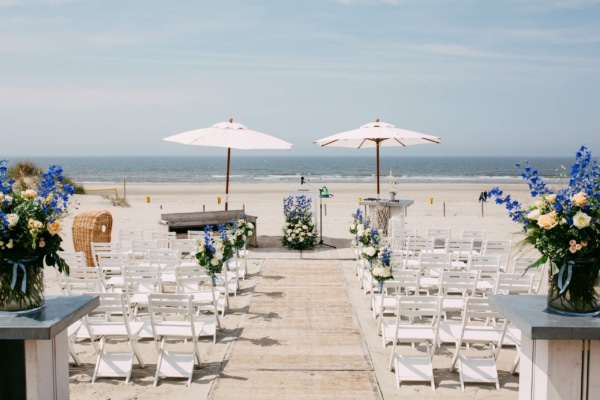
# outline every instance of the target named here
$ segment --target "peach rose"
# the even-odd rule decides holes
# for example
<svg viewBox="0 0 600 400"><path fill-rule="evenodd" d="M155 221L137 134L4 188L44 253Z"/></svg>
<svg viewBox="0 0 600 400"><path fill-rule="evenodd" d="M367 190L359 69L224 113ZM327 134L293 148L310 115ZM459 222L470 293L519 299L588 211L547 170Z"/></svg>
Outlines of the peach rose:
<svg viewBox="0 0 600 400"><path fill-rule="evenodd" d="M542 213L540 209L534 209L527 214L527 218L530 220L538 220Z"/></svg>
<svg viewBox="0 0 600 400"><path fill-rule="evenodd" d="M585 205L587 201L587 195L583 192L579 192L571 197L571 201L572 201L574 205L581 207Z"/></svg>
<svg viewBox="0 0 600 400"><path fill-rule="evenodd" d="M59 221L53 221L55 222L48 223L47 228L48 232L52 235L54 235L61 231L61 225Z"/></svg>
<svg viewBox="0 0 600 400"><path fill-rule="evenodd" d="M557 195L555 194L550 194L545 196L545 199L548 203L552 203L551 204L556 202L556 199Z"/></svg>
<svg viewBox="0 0 600 400"><path fill-rule="evenodd" d="M558 223L555 212L551 212L551 213L541 215L538 219L537 223L540 227L544 229L549 230L555 227Z"/></svg>
<svg viewBox="0 0 600 400"><path fill-rule="evenodd" d="M29 189L27 190L26 190L21 193L22 197L29 199L35 199L37 196L37 194L35 190Z"/></svg>

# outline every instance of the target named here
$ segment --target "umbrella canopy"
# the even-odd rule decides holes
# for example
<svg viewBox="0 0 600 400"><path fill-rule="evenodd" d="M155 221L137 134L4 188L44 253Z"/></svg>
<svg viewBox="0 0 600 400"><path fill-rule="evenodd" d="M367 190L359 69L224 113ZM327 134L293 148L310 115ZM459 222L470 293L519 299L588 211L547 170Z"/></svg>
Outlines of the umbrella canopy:
<svg viewBox="0 0 600 400"><path fill-rule="evenodd" d="M377 178L377 193L379 196L380 190L379 148L382 146L399 146L403 147L411 145L431 143L441 144L441 138L398 128L391 124L379 121L377 118L376 122L363 125L360 128L340 133L317 140L313 142L322 146L332 146L358 148L376 148Z"/></svg>
<svg viewBox="0 0 600 400"><path fill-rule="evenodd" d="M164 138L161 140L166 141L179 143L187 145L210 146L227 148L226 198L225 201L225 210L228 210L228 199L231 149L249 150L266 149L289 149L294 145L292 144L267 134L248 129L247 127L230 119L228 122L222 122L215 124L208 128L203 128L185 132Z"/></svg>

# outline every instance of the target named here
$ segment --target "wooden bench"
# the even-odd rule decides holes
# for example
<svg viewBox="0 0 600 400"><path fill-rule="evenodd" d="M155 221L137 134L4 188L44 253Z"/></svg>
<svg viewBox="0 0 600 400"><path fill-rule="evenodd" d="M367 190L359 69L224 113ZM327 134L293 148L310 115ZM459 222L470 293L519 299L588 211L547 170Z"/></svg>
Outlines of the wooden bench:
<svg viewBox="0 0 600 400"><path fill-rule="evenodd" d="M243 210L229 210L225 211L217 211L197 212L177 213L161 214L161 218L160 223L167 225L170 232L185 233L189 230L202 230L207 226L212 226L232 224L233 220L244 214L246 221L251 222L254 226L254 233L249 239L248 243L250 246L257 247L257 217L245 214Z"/></svg>

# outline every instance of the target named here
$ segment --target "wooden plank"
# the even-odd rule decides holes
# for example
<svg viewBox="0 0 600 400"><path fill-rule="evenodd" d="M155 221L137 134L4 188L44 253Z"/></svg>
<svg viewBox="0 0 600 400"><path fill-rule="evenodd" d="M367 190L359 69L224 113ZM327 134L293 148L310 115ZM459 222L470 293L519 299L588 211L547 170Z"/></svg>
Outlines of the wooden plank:
<svg viewBox="0 0 600 400"><path fill-rule="evenodd" d="M600 376L600 341L592 340L594 341L589 341L589 355L587 375L588 379L587 394L587 398L591 399L593 396L597 396L600 392L600 379L597 378Z"/></svg>

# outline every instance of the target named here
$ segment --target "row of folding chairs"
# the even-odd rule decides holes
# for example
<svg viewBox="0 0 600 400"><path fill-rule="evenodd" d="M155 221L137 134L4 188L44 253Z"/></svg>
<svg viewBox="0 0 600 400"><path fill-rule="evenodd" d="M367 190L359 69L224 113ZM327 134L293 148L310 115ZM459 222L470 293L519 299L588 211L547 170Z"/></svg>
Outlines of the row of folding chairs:
<svg viewBox="0 0 600 400"><path fill-rule="evenodd" d="M443 306L443 298L439 296L420 295L412 296L398 295L394 318L383 320L381 330L385 347L391 345L388 367L394 373L398 389L404 381L423 381L430 382L431 388L435 391L435 378L433 368L433 359L436 349L447 343L454 347L449 367L451 371L458 369L462 391L466 382L493 383L499 390L499 382L496 361L502 347L513 341L507 339L507 320L491 308L487 298L466 298L461 309L460 318L450 321L442 318ZM465 355L465 348L475 345L484 346L485 350L478 351L477 354Z"/></svg>
<svg viewBox="0 0 600 400"><path fill-rule="evenodd" d="M78 337L90 340L97 354L92 383L101 377L124 377L127 383L130 379L135 360L142 369L146 367L139 349L138 341L146 337L144 332L150 332L150 338L154 340L158 355L158 359L154 381L155 387L160 377L176 377L187 378L187 386L191 383L194 366L201 364L199 342L201 338L214 336L217 328L216 322L211 318L197 313L197 302L192 294L175 294L153 293L148 295L148 315L144 321L136 317L126 295L121 292L107 293L91 293L99 297L99 307L69 328L69 351L76 363L80 364L74 345ZM126 342L127 350L123 350L122 342Z"/></svg>

